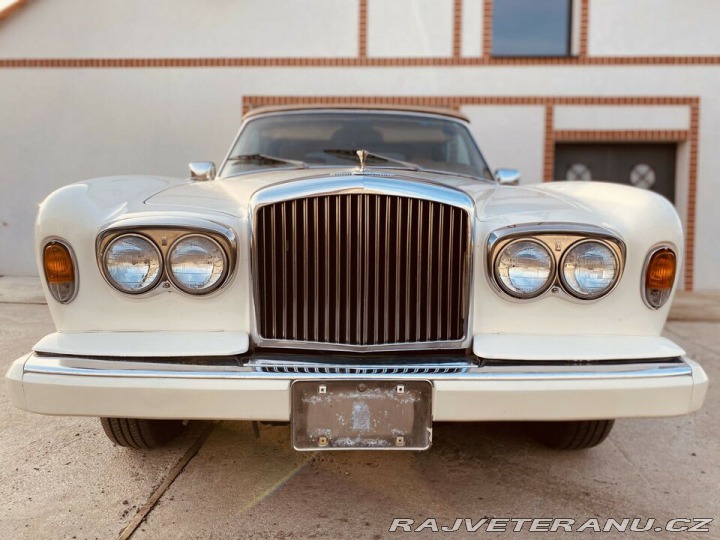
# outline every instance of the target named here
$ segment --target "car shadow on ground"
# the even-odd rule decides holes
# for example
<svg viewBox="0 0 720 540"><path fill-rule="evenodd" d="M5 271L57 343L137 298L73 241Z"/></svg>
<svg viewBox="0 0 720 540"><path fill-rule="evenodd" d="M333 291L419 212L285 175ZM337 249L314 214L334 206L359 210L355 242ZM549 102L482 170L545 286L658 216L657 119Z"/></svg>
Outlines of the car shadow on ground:
<svg viewBox="0 0 720 540"><path fill-rule="evenodd" d="M494 453L499 447L511 452L520 451L524 452L532 448L541 449L545 448L533 439L533 433L540 428L540 423L526 422L441 422L433 424L433 442L429 452L442 451L460 447L478 457ZM226 432L231 432L242 438L246 444L248 439L271 439L279 444L286 443L291 449L291 432L289 423L267 423L259 422L256 429L249 421L225 421L221 422L199 421L191 421L183 434L168 446L177 448L186 446L200 436L210 427ZM331 450L322 452L334 452Z"/></svg>

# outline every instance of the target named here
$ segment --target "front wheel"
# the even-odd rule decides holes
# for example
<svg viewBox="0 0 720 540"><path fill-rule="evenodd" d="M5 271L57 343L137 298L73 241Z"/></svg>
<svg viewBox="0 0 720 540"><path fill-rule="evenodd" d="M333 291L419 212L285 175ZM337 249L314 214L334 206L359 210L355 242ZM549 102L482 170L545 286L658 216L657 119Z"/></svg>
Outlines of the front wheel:
<svg viewBox="0 0 720 540"><path fill-rule="evenodd" d="M162 446L174 439L184 430L183 422L179 420L156 420L125 418L101 418L101 424L106 435L116 445L136 449L150 449Z"/></svg>
<svg viewBox="0 0 720 540"><path fill-rule="evenodd" d="M585 421L539 422L535 427L535 436L543 445L556 449L565 449L574 450L591 448L600 444L605 440L613 428L615 420L583 420Z"/></svg>

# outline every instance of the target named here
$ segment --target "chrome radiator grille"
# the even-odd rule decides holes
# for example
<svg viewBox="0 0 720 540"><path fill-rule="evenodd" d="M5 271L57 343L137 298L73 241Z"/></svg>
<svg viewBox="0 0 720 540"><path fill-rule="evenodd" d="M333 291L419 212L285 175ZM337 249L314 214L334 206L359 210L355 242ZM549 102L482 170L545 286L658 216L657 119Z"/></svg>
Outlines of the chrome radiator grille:
<svg viewBox="0 0 720 540"><path fill-rule="evenodd" d="M274 203L257 208L254 226L253 265L257 327L263 339L362 345L377 345L416 342L454 341L464 338L466 325L470 258L470 231L468 214L465 210L443 203L396 196L369 194L351 194L310 197Z"/></svg>

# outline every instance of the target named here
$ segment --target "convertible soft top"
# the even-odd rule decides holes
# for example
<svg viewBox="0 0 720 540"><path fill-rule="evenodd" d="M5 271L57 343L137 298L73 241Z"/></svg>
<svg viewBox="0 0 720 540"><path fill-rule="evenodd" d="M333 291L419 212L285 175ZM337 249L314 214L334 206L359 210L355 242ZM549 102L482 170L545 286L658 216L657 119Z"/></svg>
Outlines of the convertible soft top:
<svg viewBox="0 0 720 540"><path fill-rule="evenodd" d="M355 104L347 104L339 103L337 104L304 104L282 105L264 106L253 108L243 115L243 119L258 115L278 112L308 110L364 110L395 111L423 113L439 115L455 118L469 122L469 118L457 110L446 108L427 107L416 105L376 104L365 103Z"/></svg>

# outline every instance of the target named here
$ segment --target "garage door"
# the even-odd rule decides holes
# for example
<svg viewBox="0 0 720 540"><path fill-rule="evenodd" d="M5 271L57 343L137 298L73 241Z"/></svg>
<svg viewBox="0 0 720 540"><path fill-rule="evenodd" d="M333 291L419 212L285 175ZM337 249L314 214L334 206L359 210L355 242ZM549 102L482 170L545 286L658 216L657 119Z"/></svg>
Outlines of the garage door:
<svg viewBox="0 0 720 540"><path fill-rule="evenodd" d="M677 148L676 144L639 144L629 143L613 144L574 143L570 144L557 144L555 159L555 178L559 180L600 180L631 185L660 193L673 202L675 197L675 167Z"/></svg>

